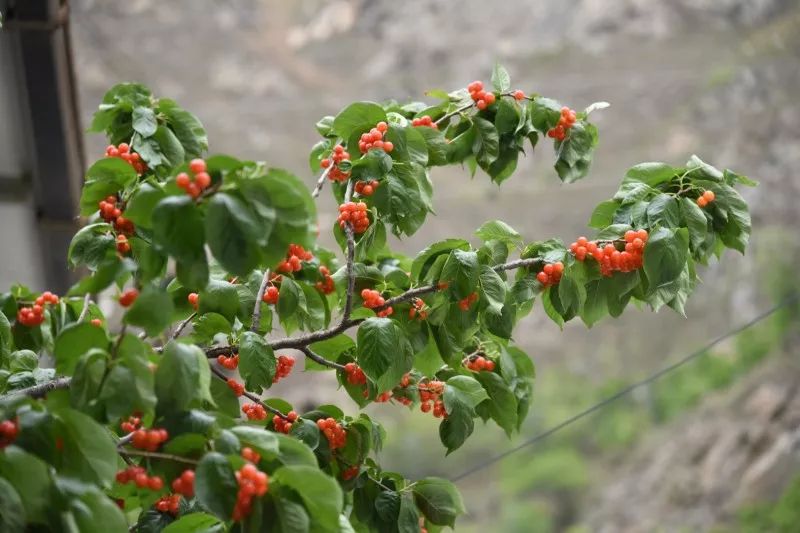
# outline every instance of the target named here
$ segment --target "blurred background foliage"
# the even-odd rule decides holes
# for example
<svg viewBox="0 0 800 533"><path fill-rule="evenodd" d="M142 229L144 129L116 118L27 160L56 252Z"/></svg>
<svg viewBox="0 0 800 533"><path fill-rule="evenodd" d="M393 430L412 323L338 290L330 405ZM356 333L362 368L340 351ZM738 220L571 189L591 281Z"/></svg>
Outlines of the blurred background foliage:
<svg viewBox="0 0 800 533"><path fill-rule="evenodd" d="M551 2L512 0L490 4L482 1L389 0L193 0L109 2L74 0L72 12L76 59L85 124L107 86L120 81L140 81L197 113L208 128L212 152L269 160L313 181L306 152L316 140L313 122L355 99L419 99L427 89L463 87L475 78L487 81L495 60L510 70L515 87L552 96L577 109L602 99L613 105L596 116L601 138L594 167L586 181L563 187L549 167L549 156L522 160L517 175L498 189L483 175L470 181L467 172L434 171L436 217L414 238L392 245L411 253L444 236L467 236L485 220L501 217L531 240L557 236L569 242L584 231L592 207L614 191L626 168L640 161L661 160L680 165L693 153L717 166L734 168L762 183L745 195L753 210L752 250L747 257L731 255L702 273L705 282L687 306L687 318L664 312L628 311L620 320L602 322L590 330L572 323L562 332L537 309L520 328L518 341L534 359L538 373L531 415L519 438L509 442L496 428L479 429L465 447L445 459L432 418L384 404L369 409L386 420L390 438L381 460L409 476L452 475L511 447L686 354L798 290L800 179L800 6L792 0L650 0ZM460 482L470 514L460 524L460 531L496 530L505 532L702 530L739 531L795 531L800 485L788 483L800 470L796 441L798 372L798 308L787 308L660 381L618 401L597 414ZM290 378L273 392L312 406L342 397L324 376L296 376L312 384L301 388ZM331 227L335 218L334 202L328 197L320 205L320 227ZM101 154L102 138L86 137L88 156ZM721 427L713 421L737 420L742 404L756 415ZM759 416L772 397L780 397L770 415ZM684 466L673 466L675 457L691 457ZM682 449L669 456L668 442Z"/></svg>

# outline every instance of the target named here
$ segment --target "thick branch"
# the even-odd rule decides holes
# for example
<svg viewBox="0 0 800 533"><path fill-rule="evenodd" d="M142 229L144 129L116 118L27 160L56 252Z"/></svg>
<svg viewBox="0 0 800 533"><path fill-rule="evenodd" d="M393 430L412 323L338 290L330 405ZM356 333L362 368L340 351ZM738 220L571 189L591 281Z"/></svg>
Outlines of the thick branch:
<svg viewBox="0 0 800 533"><path fill-rule="evenodd" d="M298 348L305 356L321 365L325 366L339 370L344 371L345 367L342 365L324 358L318 354L314 352L306 346Z"/></svg>
<svg viewBox="0 0 800 533"><path fill-rule="evenodd" d="M11 391L1 397L4 399L9 397L22 395L31 397L32 398L43 398L47 393L55 390L68 388L72 379L71 377L64 377L52 380L48 382L21 389Z"/></svg>
<svg viewBox="0 0 800 533"><path fill-rule="evenodd" d="M256 332L259 326L261 318L261 309L263 301L263 297L266 291L270 275L269 269L266 269L260 286L257 294L252 317L251 331Z"/></svg>

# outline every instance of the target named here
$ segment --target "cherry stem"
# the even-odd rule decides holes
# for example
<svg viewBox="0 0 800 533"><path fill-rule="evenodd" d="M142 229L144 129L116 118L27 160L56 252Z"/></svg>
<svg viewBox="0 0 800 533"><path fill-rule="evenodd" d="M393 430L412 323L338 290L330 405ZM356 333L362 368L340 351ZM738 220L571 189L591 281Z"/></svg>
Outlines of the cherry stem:
<svg viewBox="0 0 800 533"><path fill-rule="evenodd" d="M91 300L91 294L87 293L84 297L83 307L80 314L77 319L78 323L82 322L88 314L89 307Z"/></svg>
<svg viewBox="0 0 800 533"><path fill-rule="evenodd" d="M120 453L129 456L138 456L150 458L166 459L187 464L195 465L199 464L199 461L172 454L157 452L153 452L136 449L127 449L119 451Z"/></svg>
<svg viewBox="0 0 800 533"><path fill-rule="evenodd" d="M336 369L341 371L345 371L345 366L335 362L328 360L316 353L306 346L298 348L305 356L321 365Z"/></svg>
<svg viewBox="0 0 800 533"><path fill-rule="evenodd" d="M286 420L289 418L279 410L263 402L259 396L245 390L243 396L260 405L270 412ZM212 364L210 364L209 367L214 375L227 383L229 377L226 375Z"/></svg>
<svg viewBox="0 0 800 533"><path fill-rule="evenodd" d="M180 323L171 337L173 340L178 338L187 325L197 316L196 312L190 315Z"/></svg>
<svg viewBox="0 0 800 533"><path fill-rule="evenodd" d="M256 332L259 327L261 319L261 312L263 297L266 291L270 277L270 270L266 269L260 286L257 293L252 316L251 331Z"/></svg>

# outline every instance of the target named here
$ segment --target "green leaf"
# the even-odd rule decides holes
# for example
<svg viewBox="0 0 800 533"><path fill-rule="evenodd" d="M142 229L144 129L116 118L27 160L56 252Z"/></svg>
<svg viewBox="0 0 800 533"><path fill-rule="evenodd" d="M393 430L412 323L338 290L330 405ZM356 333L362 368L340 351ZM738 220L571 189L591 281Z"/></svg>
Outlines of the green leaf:
<svg viewBox="0 0 800 533"><path fill-rule="evenodd" d="M413 162L425 166L428 162L428 145L423 135L419 132L420 128L412 127L403 127L392 125L386 133L386 139L394 144L394 149L391 155L394 160Z"/></svg>
<svg viewBox="0 0 800 533"><path fill-rule="evenodd" d="M659 162L648 162L638 164L630 168L626 173L626 178L647 184L652 187L666 182L670 180L678 174L684 171L681 169L677 169L665 163Z"/></svg>
<svg viewBox="0 0 800 533"><path fill-rule="evenodd" d="M418 127L416 131L425 139L428 150L428 166L441 166L447 164L448 148L448 144L442 131L428 127Z"/></svg>
<svg viewBox="0 0 800 533"><path fill-rule="evenodd" d="M151 218L153 210L158 203L165 198L166 194L159 186L146 182L140 184L127 203L124 216L132 221L137 227L152 228L152 223Z"/></svg>
<svg viewBox="0 0 800 533"><path fill-rule="evenodd" d="M662 193L652 199L647 208L647 213L648 225L652 227L659 226L669 228L681 227L681 209L677 199L670 195Z"/></svg>
<svg viewBox="0 0 800 533"><path fill-rule="evenodd" d="M179 140L172 130L164 126L159 126L156 131L150 139L145 139L144 143L151 140L157 143L157 148L160 152L161 159L161 163L173 167L177 166L185 161L185 152ZM136 136L134 136L134 146L136 143ZM144 154L141 154L143 159L145 159Z"/></svg>
<svg viewBox="0 0 800 533"><path fill-rule="evenodd" d="M52 481L50 473L50 467L39 458L26 452L15 446L8 446L0 456L0 478L10 483L20 495L28 523L46 523L48 510L52 504L50 492L52 487Z"/></svg>
<svg viewBox="0 0 800 533"><path fill-rule="evenodd" d="M69 324L61 331L55 341L54 352L56 363L56 369L59 374L70 375L74 372L75 366L79 358L93 348L107 349L109 344L105 331L86 322Z"/></svg>
<svg viewBox="0 0 800 533"><path fill-rule="evenodd" d="M491 372L480 372L475 375L475 379L479 381L488 394L490 401L486 404L491 417L510 436L517 425L517 400L514 394L509 387L497 373Z"/></svg>
<svg viewBox="0 0 800 533"><path fill-rule="evenodd" d="M217 517L204 513L192 513L182 516L162 530L163 533L204 533L219 532L223 531L223 525Z"/></svg>
<svg viewBox="0 0 800 533"><path fill-rule="evenodd" d="M247 390L254 391L269 388L272 384L276 369L276 360L273 352L262 336L247 330L240 339L239 350L239 371L244 379Z"/></svg>
<svg viewBox="0 0 800 533"><path fill-rule="evenodd" d="M280 531L296 533L308 533L310 530L310 518L304 507L299 503L289 498L277 496L274 500L275 509L277 512L278 521L281 527Z"/></svg>
<svg viewBox="0 0 800 533"><path fill-rule="evenodd" d="M4 313L0 310L0 367L4 367L8 357L10 354L13 347L13 336L11 330L11 325L8 319Z"/></svg>
<svg viewBox="0 0 800 533"><path fill-rule="evenodd" d="M485 242L492 240L498 240L510 246L520 247L523 241L520 234L508 224L500 220L492 220L484 223L474 234Z"/></svg>
<svg viewBox="0 0 800 533"><path fill-rule="evenodd" d="M386 113L380 105L370 102L357 102L350 105L344 109L334 118L332 130L335 134L344 139L349 139L354 134L359 134L376 126L378 122L387 120Z"/></svg>
<svg viewBox="0 0 800 533"><path fill-rule="evenodd" d="M684 268L688 255L688 248L689 242L688 231L684 228L676 230L674 229L660 228L650 235L644 253L644 270L649 282L651 292L673 282L679 277Z"/></svg>
<svg viewBox="0 0 800 533"><path fill-rule="evenodd" d="M259 265L261 258L259 245L265 245L269 236L269 228L261 228L255 215L243 201L232 195L219 192L212 196L208 203L205 221L205 232L209 247L216 260L229 272L235 275L243 276L248 274Z"/></svg>
<svg viewBox="0 0 800 533"><path fill-rule="evenodd" d="M173 301L168 293L152 285L144 287L132 306L128 309L123 318L123 323L143 328L149 337L156 337L170 325L174 309Z"/></svg>
<svg viewBox="0 0 800 533"><path fill-rule="evenodd" d="M224 317L218 313L210 312L201 315L193 321L193 333L195 338L202 343L210 343L216 334L230 334L232 330L230 322Z"/></svg>
<svg viewBox="0 0 800 533"><path fill-rule="evenodd" d="M93 404L99 396L101 386L106 375L108 354L101 350L93 349L78 360L69 389L70 405L74 408L91 414Z"/></svg>
<svg viewBox="0 0 800 533"><path fill-rule="evenodd" d="M464 298L470 295L475 289L478 283L479 275L479 266L476 252L472 251L465 251L458 249L454 249L450 254L442 269L440 280L449 283L451 287L459 298Z"/></svg>
<svg viewBox="0 0 800 533"><path fill-rule="evenodd" d="M137 180L137 174L130 164L118 158L109 158L99 159L88 169L80 200L80 214L86 216L97 212L99 202L110 195L115 195Z"/></svg>
<svg viewBox="0 0 800 533"><path fill-rule="evenodd" d="M187 157L199 157L208 149L208 141L206 132L200 120L193 114L179 107L174 101L167 99L160 99L158 105L159 112L164 114L169 126L183 147Z"/></svg>
<svg viewBox="0 0 800 533"><path fill-rule="evenodd" d="M203 221L199 210L193 200L187 195L168 197L160 201L155 207L152 214L153 234L153 244L160 250L178 259L190 263L204 256L204 245L205 239Z"/></svg>
<svg viewBox="0 0 800 533"><path fill-rule="evenodd" d="M418 507L428 521L437 525L454 527L456 517L465 512L464 505L461 496L453 483L444 479L432 477L426 477L416 482L413 488L414 499Z"/></svg>
<svg viewBox="0 0 800 533"><path fill-rule="evenodd" d="M495 314L500 314L505 304L507 289L506 284L496 271L492 268L485 265L481 265L479 278L480 294L489 305L490 310Z"/></svg>
<svg viewBox="0 0 800 533"><path fill-rule="evenodd" d="M397 385L403 375L411 369L413 362L413 355L410 344L400 327L392 320L385 318L369 318L360 325L357 336L358 362L367 377L374 381L379 393L390 389Z"/></svg>
<svg viewBox="0 0 800 533"><path fill-rule="evenodd" d="M155 114L152 108L148 107L138 106L133 109L132 116L132 126L135 131L144 137L149 137L153 135L158 127L158 125Z"/></svg>
<svg viewBox="0 0 800 533"><path fill-rule="evenodd" d="M510 77L506 69L498 63L495 63L491 78L491 82L496 92L500 92L500 93L509 91L511 87Z"/></svg>
<svg viewBox="0 0 800 533"><path fill-rule="evenodd" d="M105 404L107 420L117 420L137 411L144 413L151 413L156 404L156 397L154 391L154 375L149 366L148 356L151 349L134 335L128 334L123 339L117 351L117 364L112 367L106 377L99 395L99 400Z"/></svg>
<svg viewBox="0 0 800 533"><path fill-rule="evenodd" d="M701 248L708 234L708 222L705 213L695 202L688 198L682 197L680 203L681 213L689 232L690 242L692 249L697 249Z"/></svg>
<svg viewBox="0 0 800 533"><path fill-rule="evenodd" d="M573 316L580 312L586 297L584 282L576 268L568 266L565 270L563 276L557 286L559 299L563 310Z"/></svg>
<svg viewBox="0 0 800 533"><path fill-rule="evenodd" d="M455 409L457 405L463 405L469 410L473 409L479 404L485 400L490 399L482 385L473 377L461 375L451 377L447 380L443 396L443 400L448 414Z"/></svg>
<svg viewBox="0 0 800 533"><path fill-rule="evenodd" d="M558 123L561 115L561 106L557 101L547 98L537 97L528 105L528 110L533 127L540 132L544 134Z"/></svg>
<svg viewBox="0 0 800 533"><path fill-rule="evenodd" d="M71 269L81 265L85 265L91 270L96 270L100 263L115 252L115 238L111 232L111 225L104 223L98 223L85 226L75 234L69 246L67 258Z"/></svg>
<svg viewBox="0 0 800 533"><path fill-rule="evenodd" d="M201 407L205 401L213 403L210 391L210 369L204 352L195 346L183 344L172 341L167 344L163 352L155 377L155 390L158 401L158 408L160 412L176 412L185 411L194 407Z"/></svg>
<svg viewBox="0 0 800 533"><path fill-rule="evenodd" d="M594 228L601 229L612 224L614 216L620 205L617 201L609 200L600 203L595 209L592 214L588 226Z"/></svg>
<svg viewBox="0 0 800 533"><path fill-rule="evenodd" d="M119 507L107 495L93 487L80 486L74 493L75 497L69 500L69 509L78 531L125 531L128 526L125 517ZM66 481L62 479L58 482L62 491Z"/></svg>
<svg viewBox="0 0 800 533"><path fill-rule="evenodd" d="M9 533L21 533L25 531L26 522L25 511L21 497L14 488L7 480L0 478L0 530Z"/></svg>
<svg viewBox="0 0 800 533"><path fill-rule="evenodd" d="M57 415L61 422L58 431L63 443L63 460L60 472L67 476L71 476L88 483L96 484L103 488L109 488L113 482L117 467L117 451L115 445L106 429L89 417L80 412L70 409L61 409Z"/></svg>
<svg viewBox="0 0 800 533"><path fill-rule="evenodd" d="M500 98L498 101L498 108L494 123L500 135L512 133L516 130L519 122L520 116L517 105L514 101L507 98ZM517 152L516 148L513 152Z"/></svg>
<svg viewBox="0 0 800 533"><path fill-rule="evenodd" d="M235 477L233 468L227 458L218 452L210 452L203 456L195 471L195 493L199 502L207 509L222 520L227 520L231 517L236 501L239 487Z"/></svg>
<svg viewBox="0 0 800 533"><path fill-rule="evenodd" d="M279 454L281 441L279 439L280 436L270 432L262 428L258 428L251 426L236 426L231 428L231 432L239 439L242 444L253 448L260 454Z"/></svg>
<svg viewBox="0 0 800 533"><path fill-rule="evenodd" d="M459 405L454 408L440 424L439 429L440 440L445 447L447 455L461 447L474 430L474 425L473 414L463 406Z"/></svg>
<svg viewBox="0 0 800 533"><path fill-rule="evenodd" d="M473 121L475 125L477 135L473 147L473 151L479 164L483 167L490 165L496 160L499 154L499 135L497 130L493 124L487 120L479 117L474 117Z"/></svg>
<svg viewBox="0 0 800 533"><path fill-rule="evenodd" d="M586 298L580 313L581 318L588 327L590 327L608 314L608 297L609 283L605 280L592 280L586 286Z"/></svg>
<svg viewBox="0 0 800 533"><path fill-rule="evenodd" d="M199 298L198 313L203 314L213 312L221 315L227 320L232 322L240 307L240 301L236 286L226 281L211 279L203 290L199 294Z"/></svg>
<svg viewBox="0 0 800 533"><path fill-rule="evenodd" d="M311 519L312 526L311 531L322 533L339 533L339 514L342 509L344 501L342 491L337 481L315 467L296 465L292 466L284 466L275 471L271 477L270 482L279 491L285 488L295 491L302 501Z"/></svg>
<svg viewBox="0 0 800 533"><path fill-rule="evenodd" d="M307 306L304 292L296 282L289 278L284 278L281 283L278 301L276 307L280 321L284 328L290 333L299 327L299 317L298 312L307 312Z"/></svg>

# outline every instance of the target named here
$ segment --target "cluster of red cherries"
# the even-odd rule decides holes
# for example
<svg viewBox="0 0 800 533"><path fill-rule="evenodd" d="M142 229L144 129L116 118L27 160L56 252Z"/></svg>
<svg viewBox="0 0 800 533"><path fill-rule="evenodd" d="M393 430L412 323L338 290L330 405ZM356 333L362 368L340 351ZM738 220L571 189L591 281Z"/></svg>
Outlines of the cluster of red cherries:
<svg viewBox="0 0 800 533"><path fill-rule="evenodd" d="M561 115L557 124L555 127L547 131L547 136L562 142L566 137L568 132L573 126L577 118L576 112L565 106L561 110Z"/></svg>
<svg viewBox="0 0 800 533"><path fill-rule="evenodd" d="M412 301L412 305L409 311L409 318L412 319L419 318L419 320L426 320L428 316L428 313L425 302L419 298L414 298Z"/></svg>
<svg viewBox="0 0 800 533"><path fill-rule="evenodd" d="M309 261L313 259L313 255L310 251L306 251L302 246L290 243L286 258L278 264L277 269L279 272L288 273L297 272L301 270L302 266L302 261Z"/></svg>
<svg viewBox="0 0 800 533"><path fill-rule="evenodd" d="M433 380L423 384L418 384L418 389L421 403L420 406L421 411L425 413L432 411L435 418L442 418L447 416L444 404L440 398L444 391L444 382Z"/></svg>
<svg viewBox="0 0 800 533"><path fill-rule="evenodd" d="M706 190L697 198L696 202L699 207L703 208L715 200L715 193L710 190Z"/></svg>
<svg viewBox="0 0 800 533"><path fill-rule="evenodd" d="M333 450L339 449L344 447L346 443L346 438L347 434L342 425L332 418L326 418L317 420L317 425L328 441L330 449Z"/></svg>
<svg viewBox="0 0 800 533"><path fill-rule="evenodd" d="M459 308L463 311L468 311L474 302L475 303L479 298L478 292L473 292L468 296L460 300L459 300L458 304Z"/></svg>
<svg viewBox="0 0 800 533"><path fill-rule="evenodd" d="M263 405L256 403L247 403L242 406L242 411L246 416L250 420L255 420L259 421L267 419L267 413Z"/></svg>
<svg viewBox="0 0 800 533"><path fill-rule="evenodd" d="M601 247L602 241L588 241L585 237L581 237L575 242L570 245L570 250L578 261L583 261L589 256L593 257L600 265L602 276L610 277L614 271L627 272L636 270L642 267L644 250L648 237L648 232L643 229L637 230L628 230L624 235L624 251L619 251L612 241Z"/></svg>
<svg viewBox="0 0 800 533"><path fill-rule="evenodd" d="M106 223L112 223L115 230L118 234L116 238L116 248L119 253L124 255L130 252L130 244L127 237L133 235L135 227L132 221L122 216L122 210L117 206L118 200L117 196L110 195L98 203L99 215Z"/></svg>
<svg viewBox="0 0 800 533"><path fill-rule="evenodd" d="M289 356L284 355L280 355L277 359L277 366L275 375L273 379L273 383L277 383L281 379L285 378L290 374L295 363L295 359Z"/></svg>
<svg viewBox="0 0 800 533"><path fill-rule="evenodd" d="M17 419L13 420L5 420L0 423L0 450L11 444L16 438L19 432L19 427Z"/></svg>
<svg viewBox="0 0 800 533"><path fill-rule="evenodd" d="M371 196L380 185L380 182L377 180L372 180L370 181L359 181L355 183L354 189L356 193L362 196L366 197Z"/></svg>
<svg viewBox="0 0 800 533"><path fill-rule="evenodd" d="M480 355L476 355L468 358L465 363L466 368L470 370L475 372L486 371L490 372L494 371L495 367L495 363L490 359L484 357Z"/></svg>
<svg viewBox="0 0 800 533"><path fill-rule="evenodd" d="M420 117L412 119L412 126L417 127L429 127L434 129L438 129L438 124L434 121L432 119L429 115L425 115Z"/></svg>
<svg viewBox="0 0 800 533"><path fill-rule="evenodd" d="M371 149L382 149L387 153L391 153L394 147L392 141L384 141L384 135L388 129L388 123L381 121L373 128L368 132L361 135L359 142L359 149L362 154Z"/></svg>
<svg viewBox="0 0 800 533"><path fill-rule="evenodd" d="M40 325L44 320L44 309L47 304L58 304L59 300L58 296L48 291L46 291L36 298L33 305L28 307L21 307L17 313L17 322L28 327L34 327Z"/></svg>
<svg viewBox="0 0 800 533"><path fill-rule="evenodd" d="M338 218L339 226L344 230L346 224L350 222L356 234L364 233L368 228L370 223L367 211L367 204L363 202L347 202L340 205L338 209L339 213Z"/></svg>
<svg viewBox="0 0 800 533"><path fill-rule="evenodd" d="M339 167L339 163L346 160L350 161L350 154L346 151L342 145L335 146L330 158L323 158L320 163L321 168L326 169L332 166L332 167L328 173L328 179L332 181L341 182L345 181L350 177L351 171L342 171Z"/></svg>
<svg viewBox="0 0 800 533"><path fill-rule="evenodd" d="M543 287L547 287L558 284L563 274L564 266L562 262L558 262L554 263L545 264L543 268L537 275L536 278Z"/></svg>
<svg viewBox="0 0 800 533"><path fill-rule="evenodd" d="M154 505L156 510L162 513L169 513L175 517L179 513L181 494L171 494L161 497Z"/></svg>
<svg viewBox="0 0 800 533"><path fill-rule="evenodd" d="M291 430L295 421L298 419L298 415L295 411L291 411L286 414L285 418L276 414L273 418L273 425L276 431L281 433L288 434Z"/></svg>
<svg viewBox="0 0 800 533"><path fill-rule="evenodd" d="M356 466L349 467L345 469L341 472L341 477L343 481L348 481L357 477L360 472L360 467L356 465Z"/></svg>
<svg viewBox="0 0 800 533"><path fill-rule="evenodd" d="M483 110L494 103L496 99L495 94L489 91L483 91L483 83L480 81L474 81L467 86L470 96L479 110Z"/></svg>
<svg viewBox="0 0 800 533"><path fill-rule="evenodd" d="M263 496L268 491L268 478L267 474L261 471L252 463L247 463L235 473L236 480L239 486L236 503L233 512L232 519L235 521L240 521L250 514L252 507L252 502L254 498Z"/></svg>
<svg viewBox="0 0 800 533"><path fill-rule="evenodd" d="M140 428L141 422L141 414L136 413L131 416L126 420L121 422L120 427L123 432L128 433L132 433Z"/></svg>
<svg viewBox="0 0 800 533"><path fill-rule="evenodd" d="M132 434L131 443L134 448L150 451L156 451L162 444L168 440L169 436L166 429L152 429L148 430L142 429L138 429Z"/></svg>
<svg viewBox="0 0 800 533"><path fill-rule="evenodd" d="M162 489L164 485L162 477L156 476L148 476L146 469L139 466L131 466L116 473L116 481L121 484L126 484L132 482L140 489L148 489L154 491L158 491Z"/></svg>
<svg viewBox="0 0 800 533"><path fill-rule="evenodd" d="M239 354L234 354L230 356L221 355L217 357L217 362L223 367L229 370L234 370L238 367L239 359Z"/></svg>
<svg viewBox="0 0 800 533"><path fill-rule="evenodd" d="M265 303L273 305L277 303L279 296L279 289L275 285L271 284L266 288L261 300Z"/></svg>
<svg viewBox="0 0 800 533"><path fill-rule="evenodd" d="M106 149L106 157L115 157L121 159L131 165L138 175L140 176L147 171L147 166L141 158L139 154L130 150L129 144L125 143L121 143L116 146L112 145L108 145Z"/></svg>
<svg viewBox="0 0 800 533"><path fill-rule="evenodd" d="M201 193L211 185L212 180L210 175L208 174L206 162L202 159L197 158L190 161L189 166L189 173L185 172L179 173L176 177L175 184L193 198L197 198Z"/></svg>
<svg viewBox="0 0 800 533"><path fill-rule="evenodd" d="M319 272L322 277L322 280L315 283L315 287L324 294L332 294L335 290L335 284L329 269L323 265L319 267Z"/></svg>
<svg viewBox="0 0 800 533"><path fill-rule="evenodd" d="M385 299L382 297L380 292L372 289L362 289L361 296L363 300L363 306L370 309L374 309L379 308L385 305ZM378 317L389 317L393 312L392 306L389 306L381 310L376 313Z"/></svg>
<svg viewBox="0 0 800 533"><path fill-rule="evenodd" d="M187 469L178 477L174 479L171 485L173 492L180 494L188 498L192 498L194 495L194 489L195 473L193 470Z"/></svg>
<svg viewBox="0 0 800 533"><path fill-rule="evenodd" d="M226 382L226 383L230 389L234 392L235 396L239 397L243 395L245 391L245 387L234 379L229 377Z"/></svg>
<svg viewBox="0 0 800 533"><path fill-rule="evenodd" d="M344 370L346 377L347 383L354 385L366 385L367 381L366 375L363 371L355 362L350 362L344 365Z"/></svg>

